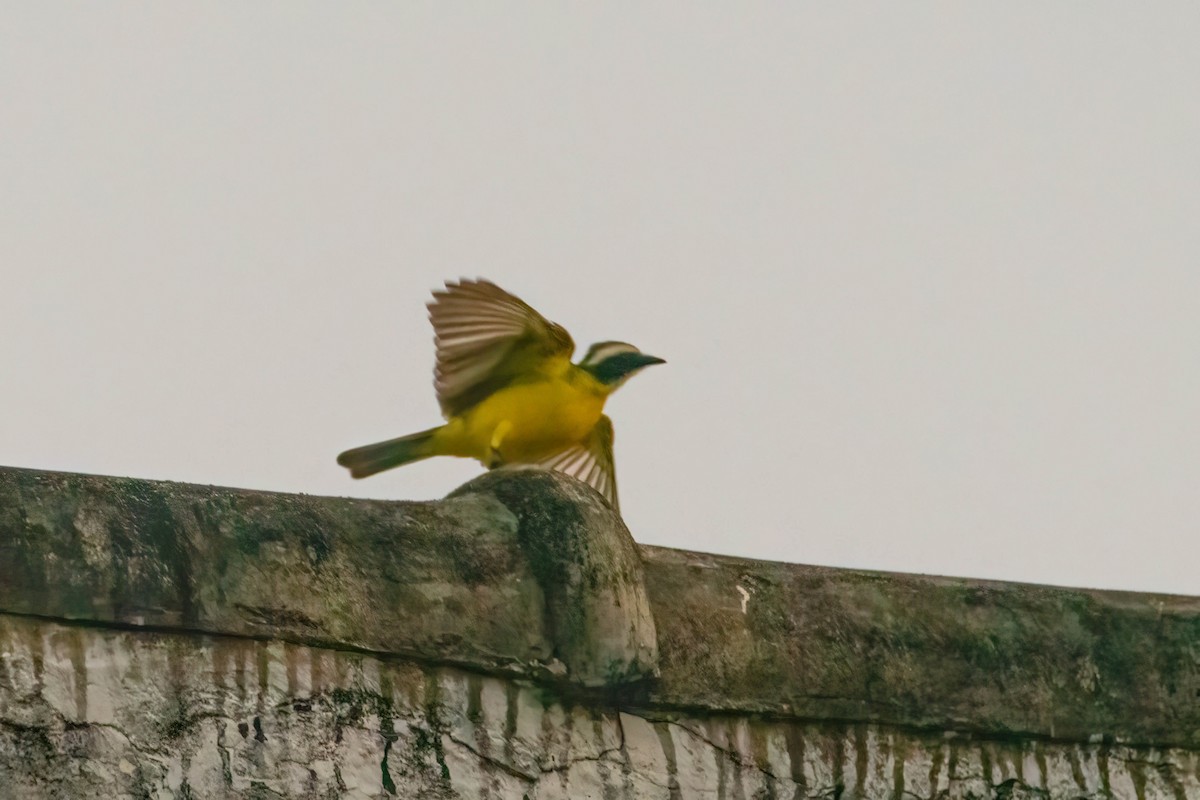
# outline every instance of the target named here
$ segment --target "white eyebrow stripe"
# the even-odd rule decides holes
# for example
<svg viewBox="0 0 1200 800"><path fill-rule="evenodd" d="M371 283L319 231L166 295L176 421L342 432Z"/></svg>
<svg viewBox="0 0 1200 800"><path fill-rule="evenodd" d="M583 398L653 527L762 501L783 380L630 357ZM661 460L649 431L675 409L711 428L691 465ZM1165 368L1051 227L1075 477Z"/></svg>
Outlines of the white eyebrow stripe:
<svg viewBox="0 0 1200 800"><path fill-rule="evenodd" d="M607 342L594 345L581 363L588 364L598 364L614 356L625 353L640 353L640 350L632 345L621 342Z"/></svg>

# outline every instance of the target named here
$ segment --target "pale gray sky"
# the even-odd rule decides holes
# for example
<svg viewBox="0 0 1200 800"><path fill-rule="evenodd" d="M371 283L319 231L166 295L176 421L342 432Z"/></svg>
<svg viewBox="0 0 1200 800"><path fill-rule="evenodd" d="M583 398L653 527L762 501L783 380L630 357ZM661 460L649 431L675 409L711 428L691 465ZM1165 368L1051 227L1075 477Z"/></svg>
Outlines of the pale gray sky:
<svg viewBox="0 0 1200 800"><path fill-rule="evenodd" d="M661 4L12 3L0 17L0 463L297 492L389 498L438 498L481 470L474 462L430 461L355 483L333 461L341 449L431 426L439 419L431 387L432 344L423 304L445 277L488 276L569 329L582 349L594 339L624 339L670 361L635 378L611 402L624 516L639 541L794 562L1200 594L1200 7L1193 3Z"/></svg>

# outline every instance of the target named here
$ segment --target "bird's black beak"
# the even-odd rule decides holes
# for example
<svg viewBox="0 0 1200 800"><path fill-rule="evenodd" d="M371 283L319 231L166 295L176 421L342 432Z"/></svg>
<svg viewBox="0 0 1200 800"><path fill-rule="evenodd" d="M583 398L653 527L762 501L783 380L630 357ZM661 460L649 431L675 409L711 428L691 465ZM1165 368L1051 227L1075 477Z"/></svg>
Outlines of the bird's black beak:
<svg viewBox="0 0 1200 800"><path fill-rule="evenodd" d="M639 369L648 366L667 363L664 359L646 354L639 354L634 355L633 360L637 366L635 368Z"/></svg>

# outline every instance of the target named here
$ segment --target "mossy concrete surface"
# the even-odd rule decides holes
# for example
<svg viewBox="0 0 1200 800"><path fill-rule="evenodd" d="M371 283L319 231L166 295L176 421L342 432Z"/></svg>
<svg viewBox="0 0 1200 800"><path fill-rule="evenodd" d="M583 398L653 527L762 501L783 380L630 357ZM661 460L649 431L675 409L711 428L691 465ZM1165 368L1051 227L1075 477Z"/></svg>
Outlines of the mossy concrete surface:
<svg viewBox="0 0 1200 800"><path fill-rule="evenodd" d="M493 472L437 503L386 502L273 494L171 483L0 469L0 612L122 626L208 632L370 652L519 678L560 691L562 682L617 689L582 701L673 715L748 714L756 718L882 725L917 731L954 731L1011 741L1093 742L1200 750L1200 599L828 569L643 547L639 559L623 528L591 492L560 476L528 471Z"/></svg>
<svg viewBox="0 0 1200 800"><path fill-rule="evenodd" d="M542 472L495 472L461 488L452 498L435 502L388 502L278 494L175 483L0 468L0 611L76 620L233 634L369 650L595 687L640 680L654 674L657 648L637 548L621 521L595 493L564 476Z"/></svg>
<svg viewBox="0 0 1200 800"><path fill-rule="evenodd" d="M662 680L651 699L658 704L756 712L793 717L893 723L915 728L965 731L991 736L1083 742L1116 741L1200 749L1200 598L1066 588L965 579L846 570L747 560L645 546L646 580L659 632Z"/></svg>
<svg viewBox="0 0 1200 800"><path fill-rule="evenodd" d="M640 554L624 524L593 489L560 473L541 470L528 470L517 473L494 470L454 491L447 502L478 495L496 498L517 517L518 543L546 598L546 625L557 657L568 666L577 683L592 687L617 686L657 675L658 654L654 622L646 592Z"/></svg>

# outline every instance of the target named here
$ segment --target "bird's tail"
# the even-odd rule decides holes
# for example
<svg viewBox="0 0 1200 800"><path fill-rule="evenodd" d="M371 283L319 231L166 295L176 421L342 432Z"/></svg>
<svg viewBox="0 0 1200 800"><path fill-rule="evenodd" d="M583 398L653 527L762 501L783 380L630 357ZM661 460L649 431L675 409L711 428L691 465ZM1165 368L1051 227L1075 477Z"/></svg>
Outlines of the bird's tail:
<svg viewBox="0 0 1200 800"><path fill-rule="evenodd" d="M439 428L434 428L425 431L348 450L337 456L337 463L349 469L353 478L363 478L385 470L430 457L435 454L431 446L432 441Z"/></svg>

